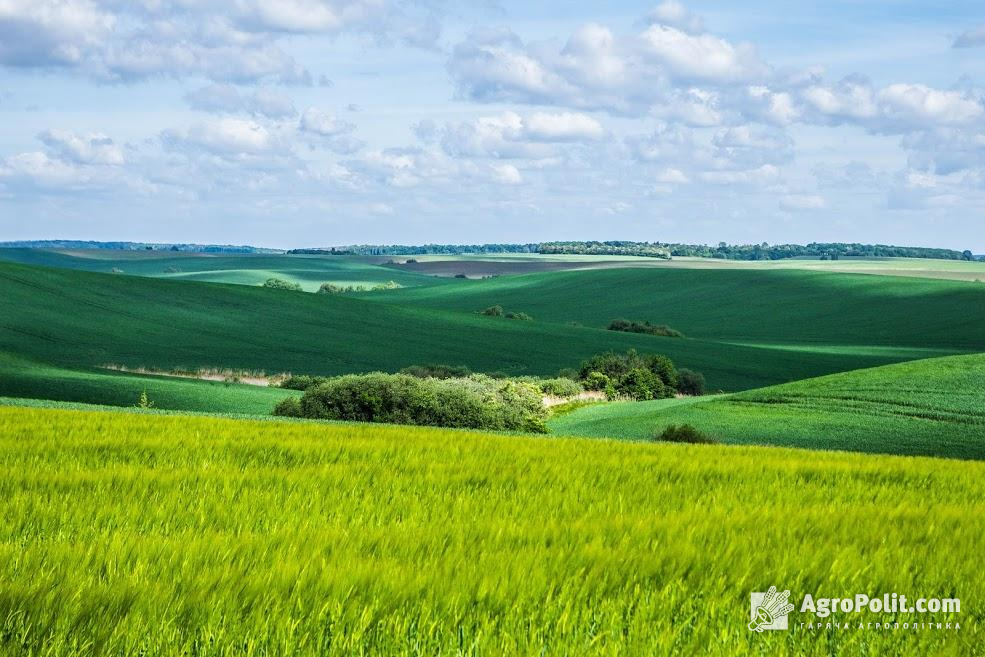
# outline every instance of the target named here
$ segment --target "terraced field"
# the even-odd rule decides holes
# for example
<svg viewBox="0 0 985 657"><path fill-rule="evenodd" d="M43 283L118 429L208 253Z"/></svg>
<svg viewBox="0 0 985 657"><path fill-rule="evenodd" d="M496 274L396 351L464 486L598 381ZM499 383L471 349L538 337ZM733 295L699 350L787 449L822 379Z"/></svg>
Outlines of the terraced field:
<svg viewBox="0 0 985 657"><path fill-rule="evenodd" d="M864 370L841 373L707 400L699 398L604 404L580 409L553 419L549 427L558 434L647 440L671 424L690 424L714 439L732 444L770 444L811 448L985 459L985 354L923 360Z"/></svg>
<svg viewBox="0 0 985 657"><path fill-rule="evenodd" d="M973 557L985 540L985 463L747 447L652 445L570 439L539 439L420 428L238 421L134 414L0 408L0 655L317 655L672 655L981 655L985 574ZM749 594L774 584L790 588L793 598L858 592L957 597L963 602L960 614L836 614L823 620L853 624L853 630L800 630L799 623L820 621L812 613L790 612L790 632L749 633ZM962 630L904 631L904 622L960 623ZM900 630L854 629L858 621L900 622Z"/></svg>

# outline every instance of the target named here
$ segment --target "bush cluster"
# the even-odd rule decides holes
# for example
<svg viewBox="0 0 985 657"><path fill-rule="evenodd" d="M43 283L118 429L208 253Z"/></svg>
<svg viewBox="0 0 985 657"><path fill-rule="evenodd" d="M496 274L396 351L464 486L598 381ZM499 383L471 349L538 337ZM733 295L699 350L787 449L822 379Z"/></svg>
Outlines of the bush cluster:
<svg viewBox="0 0 985 657"><path fill-rule="evenodd" d="M291 375L279 384L280 388L302 391L306 390L311 387L318 385L327 381L327 377L307 375Z"/></svg>
<svg viewBox="0 0 985 657"><path fill-rule="evenodd" d="M469 377L472 373L468 367L462 366L455 366L439 364L427 364L425 365L415 365L406 367L400 370L400 374L405 374L419 378L435 378L439 379L462 378Z"/></svg>
<svg viewBox="0 0 985 657"><path fill-rule="evenodd" d="M539 388L543 394L555 397L567 398L576 396L584 391L583 386L577 382L565 377L541 380L539 383Z"/></svg>
<svg viewBox="0 0 985 657"><path fill-rule="evenodd" d="M282 279L276 278L270 278L261 286L265 288L289 290L292 291L302 291L302 288L300 284Z"/></svg>
<svg viewBox="0 0 985 657"><path fill-rule="evenodd" d="M683 333L665 325L652 325L649 321L641 322L633 321L622 319L612 320L607 330L645 334L659 336L681 338L685 337Z"/></svg>
<svg viewBox="0 0 985 657"><path fill-rule="evenodd" d="M704 434L689 424L683 424L679 426L671 424L660 433L656 435L654 439L658 441L699 444L712 444L717 442Z"/></svg>
<svg viewBox="0 0 985 657"><path fill-rule="evenodd" d="M705 379L703 375L686 368L681 368L678 372L678 376L677 391L681 394L691 396L700 396L705 394Z"/></svg>
<svg viewBox="0 0 985 657"><path fill-rule="evenodd" d="M452 379L420 378L404 374L372 373L331 378L319 385L308 389L297 403L284 400L275 410L275 414L307 418L497 430L517 430L546 433L546 413L539 388L531 384L507 380L497 380L481 375Z"/></svg>
<svg viewBox="0 0 985 657"><path fill-rule="evenodd" d="M623 354L608 352L596 355L582 363L579 373L586 389L604 391L609 398L624 396L640 401L673 397L678 392L678 373L672 361L665 356L653 354L639 354L634 349Z"/></svg>
<svg viewBox="0 0 985 657"><path fill-rule="evenodd" d="M323 294L344 294L371 291L382 291L398 289L402 287L399 283L391 280L386 282L375 285L371 287L351 285L343 286L327 282L322 284L319 288L318 293Z"/></svg>
<svg viewBox="0 0 985 657"><path fill-rule="evenodd" d="M527 321L533 320L533 317L526 313L514 311L504 312L503 306L495 305L486 308L480 312L481 315L495 317L504 317L507 319Z"/></svg>

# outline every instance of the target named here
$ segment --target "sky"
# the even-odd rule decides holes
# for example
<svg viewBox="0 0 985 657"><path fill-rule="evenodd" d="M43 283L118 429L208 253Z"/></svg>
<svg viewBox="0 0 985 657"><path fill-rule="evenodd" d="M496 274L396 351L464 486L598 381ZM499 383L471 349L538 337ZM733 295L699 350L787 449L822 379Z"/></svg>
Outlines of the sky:
<svg viewBox="0 0 985 657"><path fill-rule="evenodd" d="M948 247L985 253L985 9L979 0L941 3L910 0L623 2L434 0L0 0L0 240L67 239L244 244L282 248L355 244L477 243L599 239L702 243L797 243L837 241Z"/></svg>

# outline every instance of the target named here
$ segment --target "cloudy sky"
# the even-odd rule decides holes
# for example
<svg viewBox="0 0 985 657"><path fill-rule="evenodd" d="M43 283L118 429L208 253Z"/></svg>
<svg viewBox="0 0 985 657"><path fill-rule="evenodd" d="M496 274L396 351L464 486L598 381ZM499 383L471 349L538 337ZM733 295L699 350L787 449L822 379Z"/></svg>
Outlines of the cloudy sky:
<svg viewBox="0 0 985 657"><path fill-rule="evenodd" d="M284 247L356 243L521 242L554 239L627 239L716 243L850 241L942 246L985 252L985 7L974 1L865 0L639 2L376 0L0 0L0 239L84 239L240 243Z"/></svg>

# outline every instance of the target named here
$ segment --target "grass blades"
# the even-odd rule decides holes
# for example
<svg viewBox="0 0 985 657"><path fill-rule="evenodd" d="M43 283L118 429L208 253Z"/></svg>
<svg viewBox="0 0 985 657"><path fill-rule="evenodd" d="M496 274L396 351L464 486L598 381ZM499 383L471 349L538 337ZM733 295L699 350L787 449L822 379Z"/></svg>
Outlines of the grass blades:
<svg viewBox="0 0 985 657"><path fill-rule="evenodd" d="M387 655L672 655L980 654L985 575L973 555L985 541L985 464L746 447L649 445L568 439L535 439L418 428L255 422L132 414L0 408L0 647L1 655ZM832 597L860 591L960 597L963 613L934 620L960 622L962 631L748 632L749 593L773 585ZM914 622L917 615L900 614L880 619ZM790 623L814 617L794 611Z"/></svg>

